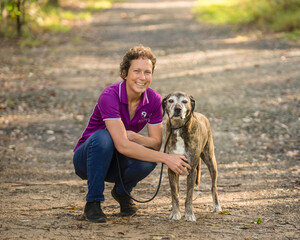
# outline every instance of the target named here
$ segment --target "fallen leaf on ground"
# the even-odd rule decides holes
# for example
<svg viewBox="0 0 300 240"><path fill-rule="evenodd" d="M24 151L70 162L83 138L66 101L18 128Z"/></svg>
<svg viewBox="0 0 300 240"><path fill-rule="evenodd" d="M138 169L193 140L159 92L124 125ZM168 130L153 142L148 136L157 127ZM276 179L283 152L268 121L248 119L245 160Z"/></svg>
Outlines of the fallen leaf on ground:
<svg viewBox="0 0 300 240"><path fill-rule="evenodd" d="M219 214L229 214L229 211L219 211Z"/></svg>
<svg viewBox="0 0 300 240"><path fill-rule="evenodd" d="M250 229L254 227L251 226L242 226L244 227L240 227L240 229Z"/></svg>

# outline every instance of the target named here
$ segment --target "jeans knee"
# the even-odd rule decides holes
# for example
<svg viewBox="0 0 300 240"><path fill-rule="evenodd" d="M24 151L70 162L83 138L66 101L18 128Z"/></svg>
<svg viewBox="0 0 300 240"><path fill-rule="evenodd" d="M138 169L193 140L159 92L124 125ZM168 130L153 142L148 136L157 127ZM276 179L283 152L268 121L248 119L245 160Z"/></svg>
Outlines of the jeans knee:
<svg viewBox="0 0 300 240"><path fill-rule="evenodd" d="M148 173L152 172L155 168L157 164L153 162L143 162L143 166L142 167L144 171L144 172Z"/></svg>
<svg viewBox="0 0 300 240"><path fill-rule="evenodd" d="M76 168L75 169L75 174L81 178L83 180L87 180L87 176L86 172L82 172L80 169Z"/></svg>
<svg viewBox="0 0 300 240"><path fill-rule="evenodd" d="M102 154L108 152L110 153L114 151L114 144L110 134L109 134L108 130L104 129L103 129L96 131L91 137L91 143L89 147L94 150L98 152L101 152Z"/></svg>
<svg viewBox="0 0 300 240"><path fill-rule="evenodd" d="M127 182L136 183L140 181L149 175L153 170L156 166L156 163L151 162L147 162L136 160L136 163L127 168L124 173L124 180L125 178Z"/></svg>
<svg viewBox="0 0 300 240"><path fill-rule="evenodd" d="M83 146L80 146L76 151L74 154L73 159L73 163L75 171L75 174L79 176L82 179L87 179L86 168L86 161L84 159Z"/></svg>

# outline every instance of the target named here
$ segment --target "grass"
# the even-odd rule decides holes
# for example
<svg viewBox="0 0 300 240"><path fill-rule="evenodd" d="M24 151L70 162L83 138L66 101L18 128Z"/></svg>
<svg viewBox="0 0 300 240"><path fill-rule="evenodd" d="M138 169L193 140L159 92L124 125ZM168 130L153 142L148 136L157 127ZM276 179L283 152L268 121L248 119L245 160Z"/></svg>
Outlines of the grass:
<svg viewBox="0 0 300 240"><path fill-rule="evenodd" d="M247 11L247 7L243 5L239 5L239 1L235 0L215 0L209 1L203 0L205 1L199 1L195 10L198 19L209 23L218 24L234 24L251 21L251 14Z"/></svg>
<svg viewBox="0 0 300 240"><path fill-rule="evenodd" d="M100 11L106 8L111 7L113 1L105 0L79 0L74 3L70 3L73 4L76 10L67 10L67 7L63 7L49 5L42 6L39 12L39 17L35 18L37 23L42 29L53 32L68 32L71 28L72 22L79 21L83 21L87 20L91 18L92 12L96 11ZM61 1L62 6L64 6L64 4L69 2L61 0ZM68 7L73 7L72 5L68 4ZM79 4L80 8L75 4Z"/></svg>
<svg viewBox="0 0 300 240"><path fill-rule="evenodd" d="M80 20L87 20L91 17L91 13L88 11L84 10L79 12L75 12L58 7L49 6L45 6L47 7L42 8L39 14L39 16L35 21L39 28L40 28L46 31L57 32L68 32L71 28L72 22Z"/></svg>
<svg viewBox="0 0 300 240"><path fill-rule="evenodd" d="M27 38L23 38L25 39L21 39L19 43L22 48L25 47L36 47L41 45L43 43L40 41L35 39ZM23 59L22 60L23 62Z"/></svg>
<svg viewBox="0 0 300 240"><path fill-rule="evenodd" d="M300 30L298 29L294 30L295 31L285 33L285 36L289 39L293 41L298 41L300 38Z"/></svg>
<svg viewBox="0 0 300 240"><path fill-rule="evenodd" d="M113 1L96 1L96 2L93 0L87 0L86 3L86 7L84 8L90 11L98 11L106 8L110 8L112 6L112 2L115 2Z"/></svg>
<svg viewBox="0 0 300 240"><path fill-rule="evenodd" d="M263 30L266 29L278 32L287 32L294 38L299 35L300 25L300 0L198 0L196 8L194 10L196 17L199 21L215 24L226 24L239 25L246 24L253 25L258 28Z"/></svg>

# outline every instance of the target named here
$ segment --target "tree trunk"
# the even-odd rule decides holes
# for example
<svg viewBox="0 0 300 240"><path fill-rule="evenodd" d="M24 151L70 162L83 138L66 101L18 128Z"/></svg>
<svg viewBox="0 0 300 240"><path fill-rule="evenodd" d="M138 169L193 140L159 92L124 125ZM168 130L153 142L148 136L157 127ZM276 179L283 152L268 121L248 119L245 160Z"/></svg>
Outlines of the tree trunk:
<svg viewBox="0 0 300 240"><path fill-rule="evenodd" d="M22 28L21 14L17 14L16 18L17 26L17 33L19 37L22 35L22 31L21 26ZM17 0L17 9L20 13L21 11L21 0Z"/></svg>

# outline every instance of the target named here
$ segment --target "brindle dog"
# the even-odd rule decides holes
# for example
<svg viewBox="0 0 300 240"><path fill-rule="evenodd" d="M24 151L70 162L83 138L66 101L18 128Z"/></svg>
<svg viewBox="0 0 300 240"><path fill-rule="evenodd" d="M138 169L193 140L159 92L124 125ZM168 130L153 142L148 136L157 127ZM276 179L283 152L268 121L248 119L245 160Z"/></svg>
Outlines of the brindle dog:
<svg viewBox="0 0 300 240"><path fill-rule="evenodd" d="M185 155L191 168L187 177L187 192L185 204L185 219L188 221L197 221L192 209L192 201L194 186L195 184L199 185L201 172L201 158L208 167L211 176L212 182L213 212L218 212L222 210L219 203L217 189L217 165L214 152L214 147L212 135L208 119L203 115L194 111L195 103L194 98L182 92L173 92L163 99L162 103L164 114L167 113L168 117L166 125L166 139L170 139L166 143L166 153L173 153ZM172 202L172 210L169 219L174 220L182 219L179 208L179 175L168 169L169 181L171 190Z"/></svg>

